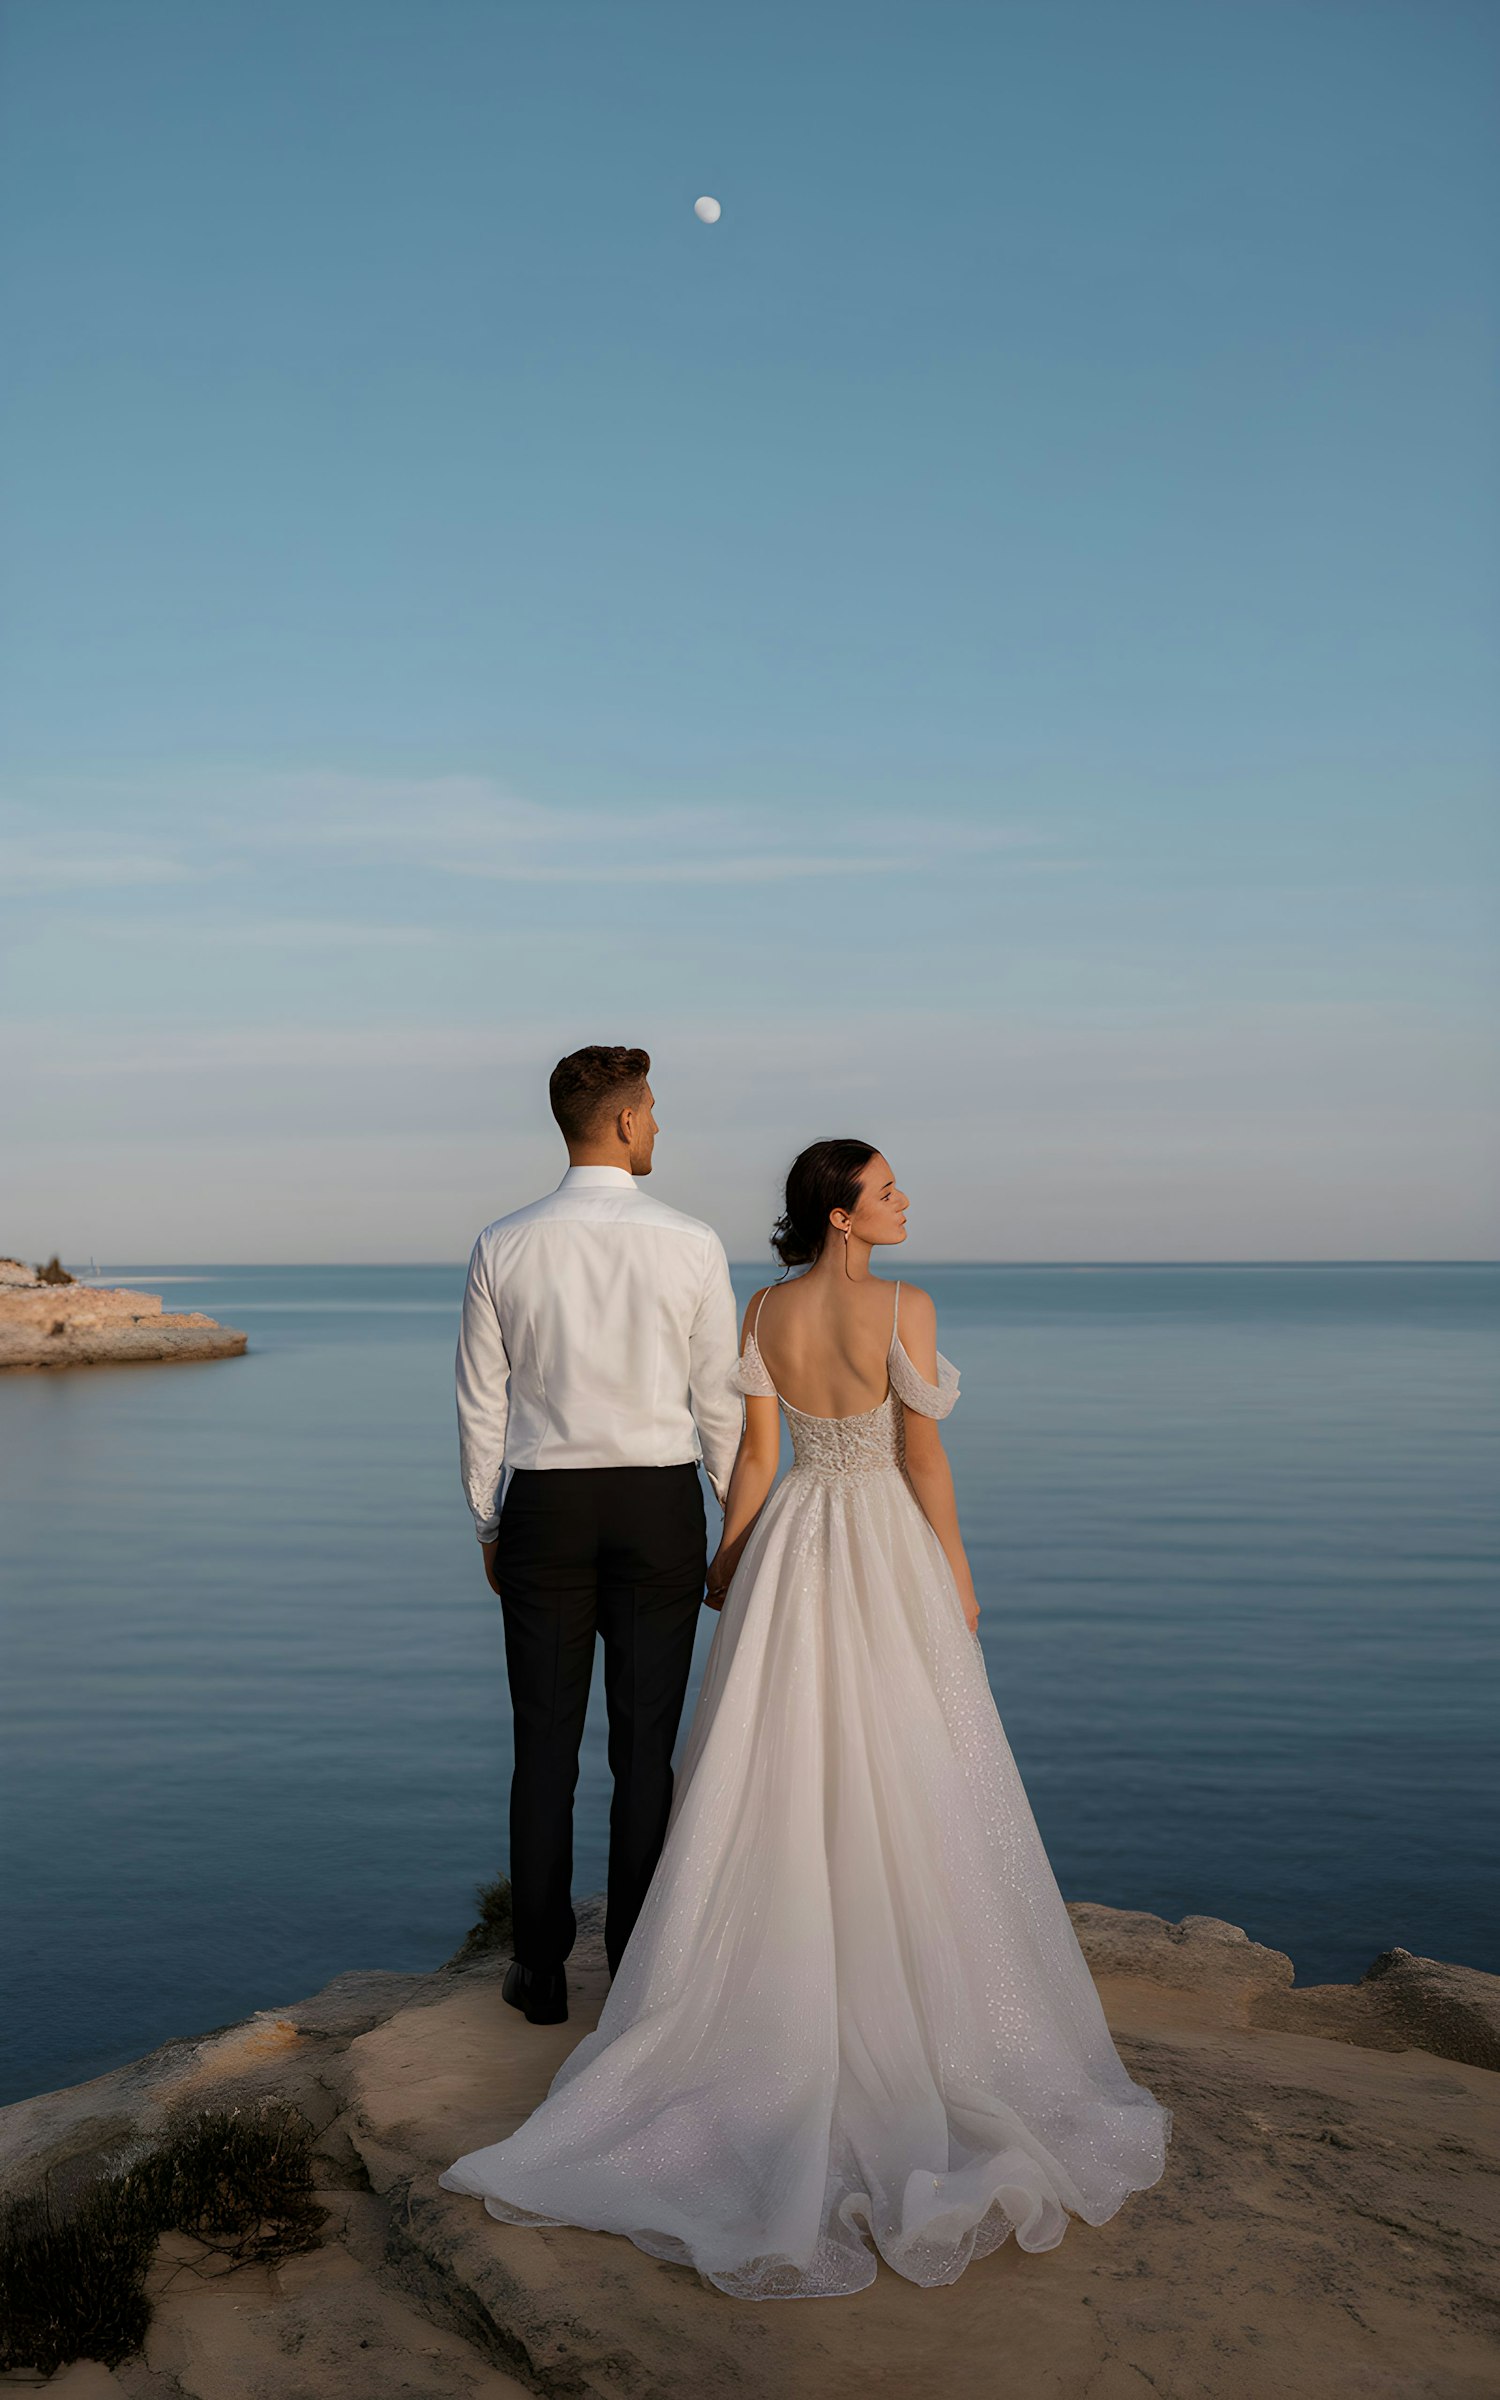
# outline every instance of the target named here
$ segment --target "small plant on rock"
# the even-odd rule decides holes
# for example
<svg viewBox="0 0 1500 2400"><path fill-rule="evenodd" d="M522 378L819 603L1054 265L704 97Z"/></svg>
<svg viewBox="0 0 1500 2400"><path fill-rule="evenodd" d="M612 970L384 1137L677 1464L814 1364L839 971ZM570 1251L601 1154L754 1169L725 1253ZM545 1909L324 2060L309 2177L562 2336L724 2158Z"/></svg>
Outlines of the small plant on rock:
<svg viewBox="0 0 1500 2400"><path fill-rule="evenodd" d="M501 1874L488 1884L476 1888L476 1897L480 1916L449 1964L456 1965L498 1950L510 1951L513 1937L512 1893L509 1879Z"/></svg>
<svg viewBox="0 0 1500 2400"><path fill-rule="evenodd" d="M234 2107L179 2117L145 2156L102 2177L64 2216L56 2213L47 2189L12 2203L0 2218L0 2372L26 2368L49 2374L78 2357L94 2358L112 2368L141 2347L151 2315L145 2285L158 2237L171 2228L188 2234L232 2259L268 2262L316 2247L327 2212L314 2198L311 2129L298 2110L270 2101L245 2109Z"/></svg>

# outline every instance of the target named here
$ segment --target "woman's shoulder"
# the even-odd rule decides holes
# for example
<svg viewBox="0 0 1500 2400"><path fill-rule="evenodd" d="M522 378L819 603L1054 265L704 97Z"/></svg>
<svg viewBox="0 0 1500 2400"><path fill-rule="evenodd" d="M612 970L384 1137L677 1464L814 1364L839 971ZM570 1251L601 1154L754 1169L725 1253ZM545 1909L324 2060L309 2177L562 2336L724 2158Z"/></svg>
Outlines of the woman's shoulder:
<svg viewBox="0 0 1500 2400"><path fill-rule="evenodd" d="M758 1317L761 1305L769 1292L776 1287L772 1284L767 1284L751 1292L742 1313L741 1328L741 1345L755 1324Z"/></svg>
<svg viewBox="0 0 1500 2400"><path fill-rule="evenodd" d="M937 1348L935 1302L922 1287L902 1284L896 1339L892 1345L890 1372L892 1385L909 1411L925 1418L942 1419L950 1413L958 1396L959 1372Z"/></svg>
<svg viewBox="0 0 1500 2400"><path fill-rule="evenodd" d="M936 1308L931 1296L923 1287L907 1284L902 1281L894 1321L896 1340L911 1362L930 1381L936 1379L937 1371Z"/></svg>
<svg viewBox="0 0 1500 2400"><path fill-rule="evenodd" d="M936 1308L933 1298L925 1288L902 1279L899 1284L897 1307L899 1325L903 1331L935 1328Z"/></svg>

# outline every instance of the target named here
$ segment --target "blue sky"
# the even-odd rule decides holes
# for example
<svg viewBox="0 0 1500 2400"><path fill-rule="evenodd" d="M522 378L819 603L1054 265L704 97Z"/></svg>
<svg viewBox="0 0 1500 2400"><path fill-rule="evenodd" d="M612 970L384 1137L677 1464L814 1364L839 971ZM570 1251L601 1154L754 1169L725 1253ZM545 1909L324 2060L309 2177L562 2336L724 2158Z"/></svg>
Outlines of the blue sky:
<svg viewBox="0 0 1500 2400"><path fill-rule="evenodd" d="M657 1057L661 1195L715 1219L736 1256L758 1257L786 1159L818 1132L858 1132L884 1146L914 1197L913 1255L1000 1258L1469 1257L1495 1254L1497 460L1494 391L1500 181L1489 124L1500 20L1478 5L1140 0L704 7L491 0L11 0L0 81L0 304L12 357L0 411L3 663L0 691L0 1248L129 1259L458 1258L478 1224L556 1179L545 1071L580 1040L644 1041Z"/></svg>

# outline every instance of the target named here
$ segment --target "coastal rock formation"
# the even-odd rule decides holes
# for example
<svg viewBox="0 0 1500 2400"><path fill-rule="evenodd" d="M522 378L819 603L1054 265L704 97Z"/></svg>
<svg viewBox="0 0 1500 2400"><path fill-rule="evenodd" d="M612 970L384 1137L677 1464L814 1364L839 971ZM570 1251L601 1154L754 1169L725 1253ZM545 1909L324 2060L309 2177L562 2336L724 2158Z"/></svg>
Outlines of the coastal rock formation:
<svg viewBox="0 0 1500 2400"><path fill-rule="evenodd" d="M1500 2073L1500 1977L1420 1957L1398 1947L1379 1956L1355 1985L1294 1986L1294 1964L1288 1955L1252 1943L1241 1928L1220 1920L1192 1915L1173 1925L1155 1915L1077 1903L1068 1910L1095 1979L1136 1979L1178 1990L1216 1992L1237 2022L1343 2040L1368 2049L1419 2050Z"/></svg>
<svg viewBox="0 0 1500 2400"><path fill-rule="evenodd" d="M1252 1942L1242 1928L1218 1919L1193 1914L1174 1924L1148 1912L1118 1910L1091 1903L1076 1903L1069 1906L1070 1918L1096 1980L1103 1977L1144 1979L1180 1991L1212 1991L1241 2003L1247 2011L1254 1997L1292 1986L1294 1970L1290 1957Z"/></svg>
<svg viewBox="0 0 1500 2400"><path fill-rule="evenodd" d="M321 2249L276 2267L223 2267L181 2235L163 2237L152 2282L155 2312L145 2351L110 2372L92 2362L64 2370L49 2387L76 2400L344 2400L554 2394L557 2400L864 2400L870 2388L1036 2400L1265 2400L1488 2400L1500 2361L1500 2076L1471 2055L1500 2028L1500 1978L1390 1952L1356 1985L1295 1990L1288 1961L1213 1918L1181 1922L1079 1903L1071 1912L1126 2064L1176 2111L1166 2176L1100 2229L1074 2222L1058 2250L1028 2257L1008 2244L945 2290L921 2293L886 2271L867 2292L829 2305L732 2302L608 2235L502 2225L435 2182L441 2166L519 2123L596 2017L607 1985L597 1906L583 1912L568 2025L534 2028L502 2002L503 1950L479 1950L429 1975L347 1974L313 1996L70 2089L0 2110L0 2190L16 2194L48 2179L59 2206L113 2162L157 2138L174 2110L275 2096L300 2108L313 2129L321 2201L333 2211ZM1263 2021L1310 2001L1306 2026ZM1349 2002L1336 2030L1331 1994Z"/></svg>
<svg viewBox="0 0 1500 2400"><path fill-rule="evenodd" d="M157 1361L200 1361L242 1354L248 1337L198 1312L164 1314L160 1295L120 1289L94 1287L7 1259L0 1261L0 1370Z"/></svg>

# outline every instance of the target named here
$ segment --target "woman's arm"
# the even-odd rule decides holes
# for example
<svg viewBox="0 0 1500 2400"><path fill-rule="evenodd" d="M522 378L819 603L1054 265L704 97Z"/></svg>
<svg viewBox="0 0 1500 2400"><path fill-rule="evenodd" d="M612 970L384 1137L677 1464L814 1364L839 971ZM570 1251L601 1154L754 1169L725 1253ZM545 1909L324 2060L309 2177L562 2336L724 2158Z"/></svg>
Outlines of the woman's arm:
<svg viewBox="0 0 1500 2400"><path fill-rule="evenodd" d="M720 1608L749 1535L776 1479L780 1447L778 1408L774 1398L747 1395L745 1423L729 1485L723 1530L719 1547L708 1571L708 1606Z"/></svg>
<svg viewBox="0 0 1500 2400"><path fill-rule="evenodd" d="M958 1588L970 1632L976 1632L979 1612L972 1575L960 1531L952 1476L937 1422L903 1405L906 1476L928 1521L937 1536ZM929 1383L938 1382L935 1308L929 1296L918 1289L902 1285L901 1327L902 1343L912 1363Z"/></svg>
<svg viewBox="0 0 1500 2400"><path fill-rule="evenodd" d="M775 1481L780 1455L779 1407L775 1397L751 1395L745 1399L745 1422L729 1483L721 1543L708 1571L707 1605L720 1608L749 1535ZM755 1294L747 1306L741 1347L760 1296Z"/></svg>

